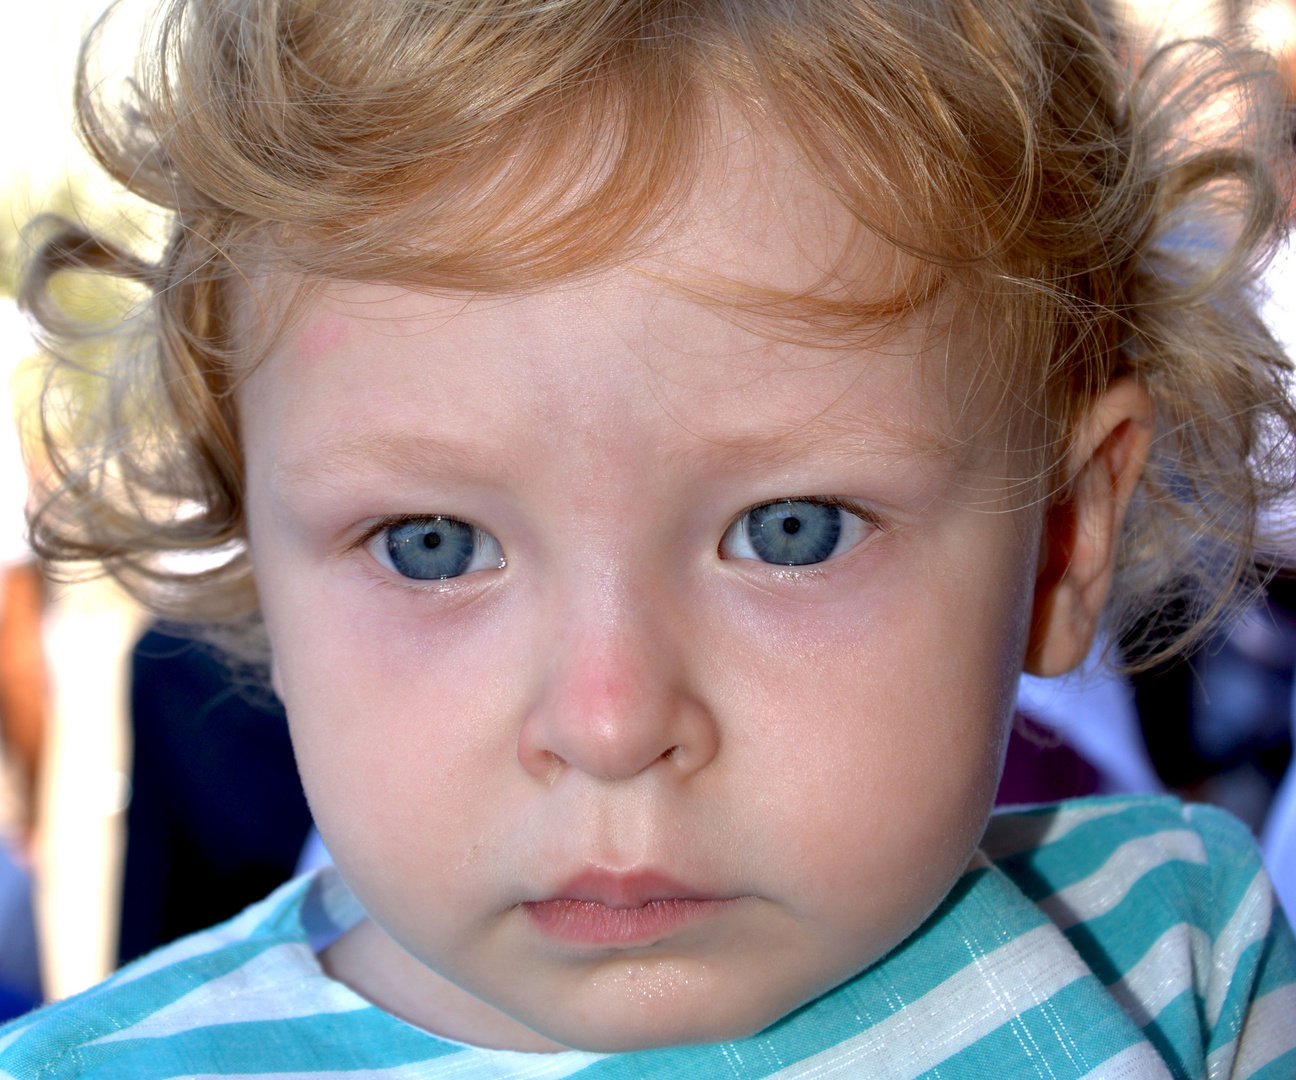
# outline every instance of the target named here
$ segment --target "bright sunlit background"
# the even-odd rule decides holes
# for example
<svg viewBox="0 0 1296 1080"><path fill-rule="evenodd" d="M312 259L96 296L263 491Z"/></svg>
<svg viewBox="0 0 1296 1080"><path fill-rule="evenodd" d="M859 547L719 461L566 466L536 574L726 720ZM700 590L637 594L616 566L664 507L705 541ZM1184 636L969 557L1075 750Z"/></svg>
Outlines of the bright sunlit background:
<svg viewBox="0 0 1296 1080"><path fill-rule="evenodd" d="M45 990L50 998L64 997L98 981L112 969L116 951L117 896L123 846L122 813L129 795L129 749L126 734L126 657L141 620L134 607L109 584L98 582L57 591L46 618L46 642L52 687L38 834L31 854L36 883L35 902ZM22 225L42 209L71 205L91 220L104 220L119 213L114 191L97 176L73 135L70 75L81 36L105 6L103 0L45 0L39 3L7 3L4 18L8 50L0 69L0 93L7 106L0 116L0 242L12 254ZM10 377L32 350L26 325L7 296L0 301L0 373ZM128 61L126 18L122 33L110 39L108 65ZM31 395L31 380L13 379L16 402L21 410Z"/></svg>
<svg viewBox="0 0 1296 1080"><path fill-rule="evenodd" d="M129 797L129 751L124 720L125 656L141 622L138 612L113 587L98 583L67 588L56 594L47 618L46 635L53 681L53 712L38 837L31 854L37 882L37 914L44 954L44 978L47 995L56 999L80 990L109 973L115 953L116 897L122 848L122 811ZM7 50L0 68L0 185L0 251L11 268L21 226L43 208L69 205L90 221L112 221L133 213L89 165L72 135L71 74L79 40L104 5L104 0L8 0L3 17ZM1219 27L1223 9L1203 0L1140 0L1133 5L1141 21L1174 28L1177 33L1210 33ZM26 325L7 296L0 296L0 370L12 373L32 351ZM1296 0L1259 3L1249 18L1276 50L1296 41ZM126 16L110 41L106 59L107 75L127 64L144 0L127 0ZM20 377L14 390L19 409L29 404L30 390Z"/></svg>

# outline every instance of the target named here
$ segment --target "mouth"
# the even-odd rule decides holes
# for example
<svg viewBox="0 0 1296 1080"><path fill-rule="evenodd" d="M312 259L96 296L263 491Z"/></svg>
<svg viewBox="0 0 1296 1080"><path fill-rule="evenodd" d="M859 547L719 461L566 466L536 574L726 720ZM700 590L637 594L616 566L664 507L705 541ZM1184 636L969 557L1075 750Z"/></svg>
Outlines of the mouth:
<svg viewBox="0 0 1296 1080"><path fill-rule="evenodd" d="M567 943L593 945L640 945L652 943L687 925L714 915L735 903L738 898L713 895L693 888L655 871L624 873L593 870L577 875L548 899L521 904L533 924L546 935Z"/></svg>

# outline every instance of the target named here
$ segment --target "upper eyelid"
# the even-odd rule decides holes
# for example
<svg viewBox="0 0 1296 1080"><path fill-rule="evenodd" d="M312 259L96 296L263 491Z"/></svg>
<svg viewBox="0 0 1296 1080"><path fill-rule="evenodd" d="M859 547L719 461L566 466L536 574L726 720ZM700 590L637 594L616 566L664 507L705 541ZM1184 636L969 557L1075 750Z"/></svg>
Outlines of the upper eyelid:
<svg viewBox="0 0 1296 1080"><path fill-rule="evenodd" d="M768 506L774 506L784 503L805 503L822 506L834 506L853 514L875 528L885 529L885 523L879 514L870 507L853 499L837 496L787 496L763 501L746 507L734 518L733 525L750 513Z"/></svg>
<svg viewBox="0 0 1296 1080"><path fill-rule="evenodd" d="M393 527L412 523L439 520L456 522L481 532L486 532L473 522L452 515L431 513L432 514L400 514L387 516L366 527L356 538L347 544L347 550L357 550L363 548L372 540L382 532Z"/></svg>

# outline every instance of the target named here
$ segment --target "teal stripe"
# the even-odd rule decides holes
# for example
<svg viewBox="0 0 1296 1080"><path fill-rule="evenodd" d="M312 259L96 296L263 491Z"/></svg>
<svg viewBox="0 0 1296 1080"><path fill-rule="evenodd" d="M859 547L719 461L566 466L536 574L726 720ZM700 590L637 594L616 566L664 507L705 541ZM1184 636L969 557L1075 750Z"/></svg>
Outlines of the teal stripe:
<svg viewBox="0 0 1296 1080"><path fill-rule="evenodd" d="M1059 840L999 861L1000 866L1031 900L1037 902L1098 872L1118 848L1131 840L1169 830L1189 830L1189 826L1178 813L1170 813L1168 807L1154 805L1149 808L1136 803L1127 810L1078 825Z"/></svg>
<svg viewBox="0 0 1296 1080"><path fill-rule="evenodd" d="M1201 867L1193 879L1198 884L1197 907L1200 925L1207 929L1213 942L1217 939L1237 911L1245 896L1261 874L1265 873L1259 854L1253 848L1246 859L1233 858L1234 865L1226 876L1221 875L1217 866ZM1211 872L1211 879L1202 881L1201 874ZM1248 842L1254 846L1254 840L1248 835Z"/></svg>
<svg viewBox="0 0 1296 1080"><path fill-rule="evenodd" d="M1209 1045L1211 1049L1225 1045L1240 1034L1244 1025L1248 1009L1255 996L1255 979L1264 956L1269 947L1269 940L1262 940L1253 943L1240 955L1235 972L1217 1022L1210 1032Z"/></svg>
<svg viewBox="0 0 1296 1080"><path fill-rule="evenodd" d="M325 1070L381 1069L434 1060L463 1050L402 1023L373 1007L358 1011L279 1020L210 1025L159 1038L86 1046L80 1055L86 1069L93 1069L96 1080L155 1080L191 1073L307 1072Z"/></svg>
<svg viewBox="0 0 1296 1080"><path fill-rule="evenodd" d="M991 828L996 821L1009 818L1022 819L1051 819L1064 820L1073 813L1085 815L1095 807L1106 806L1116 806L1139 809L1145 812L1153 812L1159 809L1168 809L1169 813L1178 814L1181 803L1174 796L1121 794L1079 797L1030 806L1013 806L1009 808L996 808L991 814ZM1103 815L1104 821L1112 815Z"/></svg>
<svg viewBox="0 0 1296 1080"><path fill-rule="evenodd" d="M978 870L964 876L924 925L883 961L845 985L846 995L854 1008L870 1014L875 1023L894 1014L900 1008L922 997L970 963L1049 922L1037 908L1022 903L1013 886L999 871Z"/></svg>
<svg viewBox="0 0 1296 1080"><path fill-rule="evenodd" d="M1215 918L1206 916L1195 897L1206 894L1185 889L1185 878L1198 878L1204 889L1209 886L1209 873L1191 864L1173 862L1156 867L1141 877L1117 906L1100 916L1067 929L1066 936L1103 983L1110 984L1122 977L1138 962L1166 931L1179 924L1198 925L1207 934Z"/></svg>
<svg viewBox="0 0 1296 1080"><path fill-rule="evenodd" d="M706 1046L672 1048L599 1058L578 1075L586 1080L694 1080L699 1077L759 1080L839 1045L901 1012L914 1021L913 1038L933 1037L926 1008L907 1009L950 977L1048 920L1022 891L1038 900L1099 870L1120 845L1136 837L1185 828L1201 835L1210 866L1176 860L1154 868L1134 883L1115 909L1066 934L1093 972L953 1056L929 1075L946 1080L1077 1078L1138 1041L1139 1032L1100 985L1125 975L1169 929L1183 923L1198 926L1215 941L1258 871L1259 860L1245 828L1212 809L1183 810L1173 799L1134 800L1121 796L1108 799L1122 808L1078 825L1050 844L1000 861L1005 871L979 869L964 876L930 919L891 955L842 986L751 1038ZM202 1071L214 1074L378 1070L431 1063L429 1072L452 1075L479 1056L419 1031L373 1007L280 1020L206 1024L170 1036L88 1045L96 1039L146 1019L212 979L228 974L274 945L305 943L302 907L309 880L288 885L241 917L239 942L209 944L211 952L179 960L125 984L110 983L4 1028L15 1039L0 1055L0 1066L24 1080L93 1074L96 1080L155 1080ZM1277 912L1268 938L1243 951L1211 1048L1229 1042L1254 998L1296 981L1296 945L1285 917ZM1188 989L1167 1006L1145 1032L1177 1078L1201 1075L1205 1057L1203 1003ZM1089 800L1002 816L989 827L1020 838L1043 834L1069 812L1094 806ZM1256 1074L1262 1080L1296 1076L1295 1050ZM1188 957L1171 957L1167 972L1190 970ZM206 1018L219 1020L219 1003Z"/></svg>
<svg viewBox="0 0 1296 1080"><path fill-rule="evenodd" d="M228 933L231 926L243 920L251 921L250 929L235 940L240 941L254 941L260 938L272 938L278 941L300 939L302 935L301 920L301 903L312 879L307 877L288 882L238 915L203 932L204 936L216 937ZM131 980L139 968L155 964L170 951L174 951L190 939L184 939L180 942L164 946L122 968L93 990L112 987L124 980ZM248 920L248 916L260 912L260 921ZM177 962L184 964L191 958L187 957Z"/></svg>
<svg viewBox="0 0 1296 1080"><path fill-rule="evenodd" d="M1296 1075L1296 1050L1291 1050L1264 1066L1253 1074L1248 1080L1292 1080Z"/></svg>
<svg viewBox="0 0 1296 1080"><path fill-rule="evenodd" d="M801 1058L794 1058L780 1065L777 1058L770 1056L773 1048L754 1038L738 1042L688 1047L675 1047L614 1055L595 1061L577 1074L580 1080L699 1080L713 1077L717 1080L754 1080L771 1074Z"/></svg>
<svg viewBox="0 0 1296 1080"><path fill-rule="evenodd" d="M1260 962L1260 969L1253 996L1259 998L1276 989L1296 982L1296 941L1293 937L1288 920L1281 907L1275 906L1274 921L1265 950Z"/></svg>
<svg viewBox="0 0 1296 1080"><path fill-rule="evenodd" d="M1184 808L1188 819L1201 836L1208 855L1208 867L1212 877L1210 883L1202 888L1200 895L1208 917L1207 923L1212 940L1216 939L1236 910L1240 901L1263 866L1252 834L1241 822L1214 807L1203 805L1192 805Z"/></svg>
<svg viewBox="0 0 1296 1080"><path fill-rule="evenodd" d="M597 1080L634 1076L654 1080L718 1076L757 1080L862 1033L931 991L972 961L1048 921L1036 909L1013 898L1012 885L997 872L978 870L966 874L925 925L882 963L861 974L830 995L820 998L752 1037L730 1043L641 1052L603 1059L581 1073L582 1078Z"/></svg>
<svg viewBox="0 0 1296 1080"><path fill-rule="evenodd" d="M91 1042L140 1022L213 979L230 973L269 948L282 943L271 938L234 943L216 952L202 954L175 965L161 968L128 983L102 985L49 1007L37 1014L42 1020L0 1053L0 1068L12 1072L33 1062L45 1063L56 1061L67 1053L70 1046Z"/></svg>
<svg viewBox="0 0 1296 1080"><path fill-rule="evenodd" d="M923 1074L929 1080L983 1080L1002 1077L1008 1062L1015 1066L1009 1076L1036 1076L1059 1080L1076 1080L1120 1052L1142 1041L1138 1030L1119 1009L1096 980L1088 976L1070 984L1037 1007L1030 1009Z"/></svg>
<svg viewBox="0 0 1296 1080"><path fill-rule="evenodd" d="M1192 991L1185 991L1164 1008L1157 1018L1143 1029L1144 1034L1165 1061L1175 1080L1194 1080L1205 1075L1205 1058L1209 1049L1202 1044L1205 1022L1202 1003Z"/></svg>

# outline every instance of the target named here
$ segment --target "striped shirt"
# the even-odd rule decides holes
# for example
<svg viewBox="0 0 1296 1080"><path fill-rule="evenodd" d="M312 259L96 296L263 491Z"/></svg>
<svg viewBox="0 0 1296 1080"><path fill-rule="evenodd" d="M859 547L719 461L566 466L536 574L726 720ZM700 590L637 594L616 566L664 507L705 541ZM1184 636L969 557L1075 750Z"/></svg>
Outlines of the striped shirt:
<svg viewBox="0 0 1296 1080"><path fill-rule="evenodd" d="M316 953L364 915L331 867L295 880L228 923L162 948L88 991L0 1028L0 1076L11 1078L283 1077L490 1080L577 1076L584 1080L915 1078L1017 1080L1021 1078L1296 1078L1296 946L1245 828L1218 810L1162 799L1112 797L1000 813L993 817L977 856L932 917L881 962L756 1035L738 1041L609 1055L574 1051L551 1054L483 1050L434 1037L375 1007L323 972Z"/></svg>

